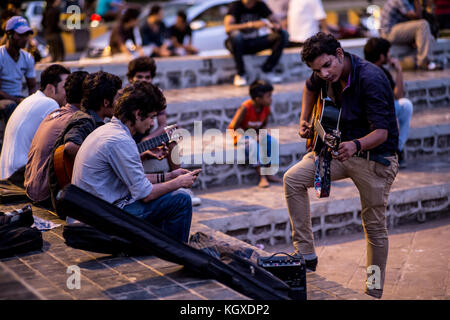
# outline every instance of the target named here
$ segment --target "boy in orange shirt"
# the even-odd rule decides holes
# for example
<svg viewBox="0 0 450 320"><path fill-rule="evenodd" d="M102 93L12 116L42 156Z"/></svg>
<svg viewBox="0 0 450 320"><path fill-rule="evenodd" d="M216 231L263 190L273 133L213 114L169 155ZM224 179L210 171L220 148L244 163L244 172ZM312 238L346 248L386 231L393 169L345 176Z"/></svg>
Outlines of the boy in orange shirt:
<svg viewBox="0 0 450 320"><path fill-rule="evenodd" d="M273 146L278 148L278 143L273 137L267 134L267 141L260 141L260 136L263 137L266 135L260 135L259 130L265 128L267 123L268 117L270 113L270 107L272 103L272 97L273 87L270 82L263 80L255 80L250 86L250 99L244 102L236 112L228 128L233 130L234 144L237 145L238 140L245 137L245 153L251 164L253 158L254 160L256 169L260 179L258 186L262 188L269 187L269 182L281 182L281 179L274 175L265 175L261 173L261 167L262 165L260 147L260 143L266 143L267 156L271 158ZM257 141L250 136L240 134L236 129L241 129L245 131L249 129L255 129Z"/></svg>

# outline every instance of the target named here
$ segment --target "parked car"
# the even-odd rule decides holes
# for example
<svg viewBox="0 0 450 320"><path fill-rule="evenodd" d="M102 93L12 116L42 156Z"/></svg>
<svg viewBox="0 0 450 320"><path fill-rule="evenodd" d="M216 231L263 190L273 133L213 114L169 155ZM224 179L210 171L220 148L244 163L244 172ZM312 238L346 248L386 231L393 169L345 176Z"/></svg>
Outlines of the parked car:
<svg viewBox="0 0 450 320"><path fill-rule="evenodd" d="M41 31L42 29L42 17L45 7L45 1L32 1L28 2L23 2L21 8L24 13L24 15L27 19L31 28L37 31Z"/></svg>
<svg viewBox="0 0 450 320"><path fill-rule="evenodd" d="M224 43L226 36L223 20L228 11L229 5L235 0L207 0L203 1L199 0L179 0L166 3L160 3L164 11L164 22L168 28L175 23L177 11L181 10L186 12L187 19L193 32L193 46L199 49L201 54L209 54L214 51L227 52L225 48ZM105 54L105 50L109 45L109 40L111 33L111 29L98 37L93 39L89 42L87 50L82 54L82 58L92 58L99 57ZM144 23L153 4L149 4L144 7L139 19L139 24Z"/></svg>

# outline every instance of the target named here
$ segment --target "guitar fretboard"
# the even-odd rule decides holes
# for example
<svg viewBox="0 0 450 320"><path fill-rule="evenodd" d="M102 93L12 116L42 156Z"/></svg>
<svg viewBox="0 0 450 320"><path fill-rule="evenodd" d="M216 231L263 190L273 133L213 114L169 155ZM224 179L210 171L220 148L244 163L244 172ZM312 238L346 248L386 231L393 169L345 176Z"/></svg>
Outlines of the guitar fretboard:
<svg viewBox="0 0 450 320"><path fill-rule="evenodd" d="M169 141L170 139L167 133L165 133L161 135L139 143L137 145L139 153L141 153L147 150L150 150L155 148Z"/></svg>

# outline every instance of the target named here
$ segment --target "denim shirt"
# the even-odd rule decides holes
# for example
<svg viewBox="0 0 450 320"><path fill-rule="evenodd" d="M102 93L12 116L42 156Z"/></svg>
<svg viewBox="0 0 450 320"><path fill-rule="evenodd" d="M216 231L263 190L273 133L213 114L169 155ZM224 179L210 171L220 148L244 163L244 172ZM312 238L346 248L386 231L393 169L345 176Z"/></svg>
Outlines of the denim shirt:
<svg viewBox="0 0 450 320"><path fill-rule="evenodd" d="M307 88L312 91L317 92L326 85L329 89L329 95L342 110L341 112L340 127L342 141L349 141L363 137L377 129L384 129L388 130L388 135L387 140L377 147L371 150L378 154L392 153L396 151L398 144L398 137L399 133L396 118L393 93L389 82L383 71L375 65L352 54L345 53L345 56L350 58L351 62L351 71L349 77L349 81L340 95L340 100L333 97L339 97L338 90L342 90L339 83L330 84L320 78L314 72L306 82Z"/></svg>
<svg viewBox="0 0 450 320"><path fill-rule="evenodd" d="M128 128L118 119L113 117L110 122L94 130L86 139L81 146L76 157L73 172L72 183L86 191L121 208L149 195L153 187L145 175L144 170L136 144L132 137Z"/></svg>

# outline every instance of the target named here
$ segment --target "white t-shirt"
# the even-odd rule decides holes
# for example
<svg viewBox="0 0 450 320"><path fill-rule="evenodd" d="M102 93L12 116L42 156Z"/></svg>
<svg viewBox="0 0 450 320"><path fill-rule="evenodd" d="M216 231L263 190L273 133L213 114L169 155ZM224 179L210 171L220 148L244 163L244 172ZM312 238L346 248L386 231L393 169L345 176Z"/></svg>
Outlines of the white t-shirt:
<svg viewBox="0 0 450 320"><path fill-rule="evenodd" d="M2 149L0 157L0 178L3 179L9 178L12 174L27 163L29 149L33 138L40 124L47 115L60 107L54 99L48 97L42 92L38 90L37 92L24 99L16 108L9 118L5 129Z"/></svg>
<svg viewBox="0 0 450 320"><path fill-rule="evenodd" d="M5 45L0 47L0 90L1 90L13 96L22 96L22 85L23 77L28 78L35 78L35 69L34 71L35 62L33 56L29 53L21 49L18 61L14 61L7 51Z"/></svg>
<svg viewBox="0 0 450 320"><path fill-rule="evenodd" d="M323 8L321 0L290 0L288 11L288 30L290 41L297 42L304 42L308 38L320 31L319 20L326 19L326 14Z"/></svg>

